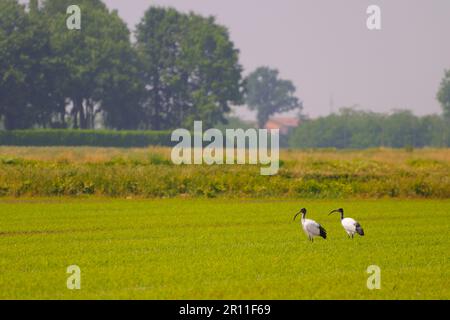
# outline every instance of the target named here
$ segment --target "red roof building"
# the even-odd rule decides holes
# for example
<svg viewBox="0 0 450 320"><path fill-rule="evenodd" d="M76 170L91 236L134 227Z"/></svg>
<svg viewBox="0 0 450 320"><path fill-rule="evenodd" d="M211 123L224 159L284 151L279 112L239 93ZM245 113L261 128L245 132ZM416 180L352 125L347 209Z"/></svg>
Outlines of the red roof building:
<svg viewBox="0 0 450 320"><path fill-rule="evenodd" d="M280 134L284 135L288 134L289 130L293 128L295 128L299 126L300 122L298 118L284 117L276 117L278 118L273 118L268 121L265 126L265 129L278 129L280 130Z"/></svg>

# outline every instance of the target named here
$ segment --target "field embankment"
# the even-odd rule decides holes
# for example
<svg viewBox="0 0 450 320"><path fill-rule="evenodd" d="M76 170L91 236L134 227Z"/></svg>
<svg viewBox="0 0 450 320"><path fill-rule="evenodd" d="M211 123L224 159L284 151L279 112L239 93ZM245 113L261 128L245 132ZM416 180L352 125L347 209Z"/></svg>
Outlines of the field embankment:
<svg viewBox="0 0 450 320"><path fill-rule="evenodd" d="M0 196L68 196L91 195L121 197L206 197L297 198L383 197L438 198L450 198L450 149L427 149L411 151L384 149L378 149L359 151L337 151L333 150L311 151L282 151L280 163L281 167L278 175L270 177L260 175L259 166L245 165L197 166L191 165L175 166L170 160L170 148L135 149L72 147L49 147L45 148L27 147L0 147Z"/></svg>

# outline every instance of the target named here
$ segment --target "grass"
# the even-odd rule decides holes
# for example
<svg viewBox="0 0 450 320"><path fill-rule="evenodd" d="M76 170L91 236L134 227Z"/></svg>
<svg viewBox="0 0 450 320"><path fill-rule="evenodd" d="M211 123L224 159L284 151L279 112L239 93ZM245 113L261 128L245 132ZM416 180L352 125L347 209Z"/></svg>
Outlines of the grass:
<svg viewBox="0 0 450 320"><path fill-rule="evenodd" d="M0 146L0 156L4 159L13 159L17 158L21 159L38 161L53 162L88 163L103 163L118 159L129 161L146 162L153 155L157 154L167 159L170 159L171 149L164 147L134 148L114 148L92 147L26 147ZM407 165L408 161L412 161L416 159L422 159L431 163L450 163L450 148L399 149L381 148L376 148L360 150L339 150L331 148L329 149L308 149L304 150L286 149L280 150L280 158L285 161L292 162L302 165L310 161L340 161L363 160L386 163L399 166Z"/></svg>
<svg viewBox="0 0 450 320"><path fill-rule="evenodd" d="M0 299L108 299L131 298L158 299L450 299L450 216L450 200L314 200L292 201L225 199L188 199L126 200L94 197L85 199L55 198L4 198L0 200ZM293 215L302 206L309 208L309 217L323 224L330 235L327 240L318 239L310 244L297 223L292 222ZM343 206L348 215L360 221L367 235L349 240L340 225L338 216L327 216L328 211ZM81 290L70 291L66 287L66 268L73 263L81 267ZM368 276L366 270L369 265L378 265L381 269L381 290L367 290L366 283Z"/></svg>
<svg viewBox="0 0 450 320"><path fill-rule="evenodd" d="M351 198L426 198L445 199L450 198L450 149L393 150L389 149L373 149L357 151L345 150L307 150L301 151L285 150L281 152L280 169L278 175L270 177L261 176L259 167L247 165L197 166L175 166L170 160L170 148L153 148L141 149L49 147L41 148L15 147L0 147L0 196L33 197L92 195L116 197L165 198L180 197L199 198L274 198L319 198L328 199Z"/></svg>

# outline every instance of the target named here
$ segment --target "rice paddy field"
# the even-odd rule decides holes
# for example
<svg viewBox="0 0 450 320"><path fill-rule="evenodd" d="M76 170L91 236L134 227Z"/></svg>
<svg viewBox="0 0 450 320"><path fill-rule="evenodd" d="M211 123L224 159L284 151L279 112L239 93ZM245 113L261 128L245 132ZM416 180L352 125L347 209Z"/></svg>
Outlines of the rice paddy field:
<svg viewBox="0 0 450 320"><path fill-rule="evenodd" d="M2 199L0 203L0 299L234 299L450 299L450 225L449 221L450 201L422 200L395 201L391 200L326 201L322 200L306 201L194 200L172 199L159 200L63 199ZM308 241L298 222L291 219L301 206L309 208L310 217L322 223L328 232L328 240L316 239L313 244ZM350 240L340 225L338 216L327 216L328 212L337 206L343 206L349 215L359 220L365 229L366 235ZM69 265L78 265L81 271L81 290L68 290L65 284L70 275L65 272ZM378 265L381 271L381 290L369 290L366 283L370 275L366 272L369 265Z"/></svg>
<svg viewBox="0 0 450 320"><path fill-rule="evenodd" d="M450 299L450 293L450 168L450 151L433 149L416 150L310 151L283 151L280 175L273 177L258 176L259 168L247 167L174 166L169 163L169 149L29 148L0 147L0 252L0 299L354 299ZM293 222L293 216L302 206L308 209L308 217L322 223L329 237L309 242L298 221ZM346 215L360 221L366 236L349 240L336 215L328 216L329 211L344 207ZM72 265L80 267L81 289L67 289L67 268ZM367 268L374 265L380 268L380 289L369 290Z"/></svg>

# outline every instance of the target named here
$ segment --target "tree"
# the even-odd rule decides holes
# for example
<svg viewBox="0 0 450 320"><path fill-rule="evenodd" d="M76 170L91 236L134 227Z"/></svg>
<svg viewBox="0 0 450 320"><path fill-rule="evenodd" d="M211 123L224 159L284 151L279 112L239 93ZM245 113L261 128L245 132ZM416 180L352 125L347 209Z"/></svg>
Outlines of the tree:
<svg viewBox="0 0 450 320"><path fill-rule="evenodd" d="M437 98L443 108L444 114L447 118L450 118L450 70L446 70L445 73L444 77L441 82L439 90L437 96Z"/></svg>
<svg viewBox="0 0 450 320"><path fill-rule="evenodd" d="M419 132L421 141L423 146L444 147L448 146L449 137L450 133L448 129L448 122L446 123L446 119L439 115L428 115L420 118L420 127Z"/></svg>
<svg viewBox="0 0 450 320"><path fill-rule="evenodd" d="M252 73L246 78L246 102L250 109L257 111L258 124L260 128L264 127L271 115L296 109L302 109L302 104L295 96L296 89L291 81L279 79L279 71L265 67L260 67Z"/></svg>
<svg viewBox="0 0 450 320"><path fill-rule="evenodd" d="M29 115L29 87L27 84L27 76L30 70L33 66L33 60L30 54L29 50L32 46L32 35L29 28L30 22L25 10L24 6L19 4L17 0L5 0L0 2L0 115L3 119L4 125L6 129L20 129L29 127L31 122Z"/></svg>
<svg viewBox="0 0 450 320"><path fill-rule="evenodd" d="M396 110L393 114L386 118L384 125L384 131L386 138L387 142L387 146L395 148L406 147L419 147L424 146L420 144L421 139L419 129L420 127L419 120L411 111L407 110Z"/></svg>
<svg viewBox="0 0 450 320"><path fill-rule="evenodd" d="M142 62L141 76L145 84L146 90L144 104L147 127L157 130L172 126L174 119L170 117L170 112L176 109L182 109L179 105L183 103L184 97L177 95L181 90L182 84L182 77L187 78L184 72L176 69L177 61L181 53L180 44L182 40L182 34L185 21L185 17L173 9L151 8L145 12L146 13L137 27L136 34L137 43L136 47L140 58Z"/></svg>
<svg viewBox="0 0 450 320"><path fill-rule="evenodd" d="M24 47L27 39L24 36L28 21L27 22L24 6L19 5L17 1L11 0L0 1L0 115L2 116L6 129L12 129L25 126L25 119L20 116L24 110L25 103L24 96L18 93L25 90L25 71L22 67L21 58L24 56L20 54Z"/></svg>
<svg viewBox="0 0 450 320"><path fill-rule="evenodd" d="M189 31L184 39L184 45L183 60L189 73L187 84L189 91L189 113L184 121L184 126L192 126L194 120L199 119L203 120L205 126L210 127L218 123L227 123L225 116L230 112L230 104L243 104L243 93L242 68L239 62L239 53L230 40L228 30L224 27L216 24L213 17L205 18L192 13L189 16Z"/></svg>
<svg viewBox="0 0 450 320"><path fill-rule="evenodd" d="M4 0L0 4L0 114L3 118L5 129L23 129L36 125L44 127L51 125L53 116L57 110L57 91L51 89L52 75L52 70L48 62L50 51L50 39L48 29L38 9L36 0L30 1L30 9L27 14L24 6L19 4L17 0Z"/></svg>
<svg viewBox="0 0 450 320"><path fill-rule="evenodd" d="M32 107L30 113L34 125L41 127L66 127L65 121L66 105L65 99L59 83L58 75L59 71L56 65L52 64L52 57L53 53L51 45L51 37L48 19L40 9L37 0L31 0L29 6L29 30L32 34L29 52L33 67L28 70L27 75L27 82L29 86L30 99L29 100Z"/></svg>
<svg viewBox="0 0 450 320"><path fill-rule="evenodd" d="M99 92L99 97L102 102L102 109L105 127L123 130L137 129L143 122L143 115L144 111L141 104L143 99L144 87L143 83L140 79L139 74L140 63L135 51L126 49L122 58L126 63L116 65L114 72L106 72L100 75L98 81L100 84L101 92Z"/></svg>
<svg viewBox="0 0 450 320"><path fill-rule="evenodd" d="M68 30L66 26L67 15L66 10L73 2L69 0L45 0L43 10L47 17L51 34L51 44L53 52L52 65L59 70L58 75L58 83L64 96L68 98L72 105L71 114L74 128L94 128L96 115L102 112L111 112L115 114L126 114L126 111L118 111L118 108L127 108L127 95L134 92L134 88L138 86L135 81L138 77L133 77L133 72L137 73L137 66L129 63L133 54L130 39L130 34L126 25L119 17L116 11L110 12L101 0L81 0L77 2L82 14L82 23L81 30ZM110 120L118 118L111 115L109 119L112 124L119 126L124 126L116 121ZM118 107L117 102L124 103Z"/></svg>
<svg viewBox="0 0 450 320"><path fill-rule="evenodd" d="M147 10L136 31L137 42L136 47L143 65L142 76L146 89L144 106L149 128L157 130L175 128L181 126L189 128L193 126L193 120L202 120L205 126L211 126L219 122L225 122L224 115L230 111L230 104L238 104L242 102L242 80L241 76L242 68L238 61L238 53L230 39L226 28L216 24L214 18L206 18L193 14L183 14L171 8L160 8L152 7Z"/></svg>

